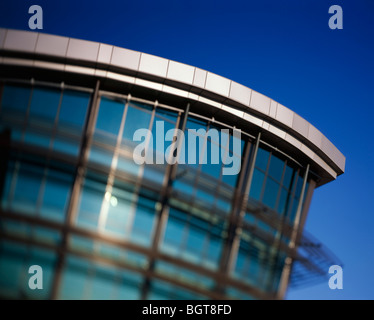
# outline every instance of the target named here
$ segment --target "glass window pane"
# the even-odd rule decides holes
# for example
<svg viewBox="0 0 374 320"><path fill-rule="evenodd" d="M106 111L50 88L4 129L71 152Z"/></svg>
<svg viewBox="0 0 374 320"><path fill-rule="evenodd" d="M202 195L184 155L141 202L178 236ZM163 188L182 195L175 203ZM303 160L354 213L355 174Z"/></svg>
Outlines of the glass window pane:
<svg viewBox="0 0 374 320"><path fill-rule="evenodd" d="M203 247L206 235L206 231L201 230L201 229L190 226L187 239L186 248L189 251L193 253L193 255L199 258L201 254Z"/></svg>
<svg viewBox="0 0 374 320"><path fill-rule="evenodd" d="M295 197L298 198L299 198L302 190L302 187L304 179L303 176L299 175L297 181L295 193Z"/></svg>
<svg viewBox="0 0 374 320"><path fill-rule="evenodd" d="M34 116L40 118L51 121L52 126L56 115L60 99L61 94L62 93L58 90L43 88L34 88L30 108L30 116Z"/></svg>
<svg viewBox="0 0 374 320"><path fill-rule="evenodd" d="M85 287L88 283L88 274L92 265L92 263L90 262L74 256L68 256L66 265L64 269L63 278L61 282L61 286L59 296L60 299L68 299L75 300L84 299L84 295Z"/></svg>
<svg viewBox="0 0 374 320"><path fill-rule="evenodd" d="M265 192L264 195L263 199L263 203L270 207L270 208L275 209L275 206L277 198L279 188L279 184L273 180L269 178L268 178L266 182Z"/></svg>
<svg viewBox="0 0 374 320"><path fill-rule="evenodd" d="M270 162L269 171L269 175L276 180L280 182L280 181L282 177L284 165L284 161L273 155L272 156Z"/></svg>
<svg viewBox="0 0 374 320"><path fill-rule="evenodd" d="M15 299L19 298L19 288L22 276L26 276L24 265L24 258L27 253L26 247L6 241L0 241L0 253L1 257L0 262L0 294L5 297L10 297Z"/></svg>
<svg viewBox="0 0 374 320"><path fill-rule="evenodd" d="M15 210L19 210L25 212L35 212L38 199L39 191L41 185L41 181L44 173L44 169L43 168L25 163L22 163L19 170L16 185L12 206Z"/></svg>
<svg viewBox="0 0 374 320"><path fill-rule="evenodd" d="M201 160L204 154L203 155L203 150L205 138L204 136L194 134L193 132L185 130L184 134L184 138L182 146L183 153L182 151L181 155L181 159L184 159L186 164L193 167L198 168Z"/></svg>
<svg viewBox="0 0 374 320"><path fill-rule="evenodd" d="M160 118L158 119L167 122L173 123L175 124L177 120L178 114L174 111L161 108L157 108L156 111L156 117Z"/></svg>
<svg viewBox="0 0 374 320"><path fill-rule="evenodd" d="M49 134L36 132L32 131L29 129L28 129L25 134L24 139L23 141L27 144L29 144L45 148L49 148L51 138Z"/></svg>
<svg viewBox="0 0 374 320"><path fill-rule="evenodd" d="M213 177L218 180L220 179L221 169L222 168L221 153L220 146L217 145L208 140L207 141L205 152L204 159L206 159L206 163L201 165L201 171Z"/></svg>
<svg viewBox="0 0 374 320"><path fill-rule="evenodd" d="M0 195L2 196L1 203L1 207L5 209L9 204L9 199L8 199L11 187L13 175L14 173L14 167L15 165L13 161L9 161L5 179L2 186L3 188L3 193Z"/></svg>
<svg viewBox="0 0 374 320"><path fill-rule="evenodd" d="M90 97L90 94L85 92L80 92L71 90L67 90L63 92L63 96L59 116L59 125L65 125L72 126L77 129L82 129L85 119Z"/></svg>
<svg viewBox="0 0 374 320"><path fill-rule="evenodd" d="M116 138L118 134L124 110L124 102L119 102L102 96L96 123L96 130L101 131L107 132L113 134Z"/></svg>
<svg viewBox="0 0 374 320"><path fill-rule="evenodd" d="M252 199L260 200L261 193L264 180L265 176L262 172L257 169L254 170L253 178L250 191L250 197L254 198Z"/></svg>
<svg viewBox="0 0 374 320"><path fill-rule="evenodd" d="M291 185L294 175L294 169L287 165L285 170L285 174L283 180L283 184L286 188L291 189Z"/></svg>
<svg viewBox="0 0 374 320"><path fill-rule="evenodd" d="M57 134L53 142L53 149L56 151L64 153L70 155L74 156L78 156L79 150L80 140L80 136L79 138L78 136L76 140L70 139L61 134Z"/></svg>
<svg viewBox="0 0 374 320"><path fill-rule="evenodd" d="M287 211L287 206L290 200L290 194L286 189L282 188L280 196L280 198L277 211L282 215Z"/></svg>
<svg viewBox="0 0 374 320"><path fill-rule="evenodd" d="M113 293L114 295L114 286L117 275L117 271L113 267L96 264L94 269L93 276L90 277L90 289L86 299L95 300L109 300L114 298Z"/></svg>
<svg viewBox="0 0 374 320"><path fill-rule="evenodd" d="M151 112L144 110L144 111L136 108L129 105L127 112L125 121L125 125L123 135L123 139L122 143L125 145L134 146L141 142L134 142L133 137L136 130L141 129L149 129L149 125L151 118Z"/></svg>
<svg viewBox="0 0 374 320"><path fill-rule="evenodd" d="M113 153L114 155L114 150L103 149L97 146L93 145L92 146L89 155L89 160L95 163L106 166L106 167L110 167L112 163Z"/></svg>
<svg viewBox="0 0 374 320"><path fill-rule="evenodd" d="M218 198L216 202L216 205L218 209L226 213L229 213L231 209L231 201L226 201L222 199Z"/></svg>
<svg viewBox="0 0 374 320"><path fill-rule="evenodd" d="M122 238L127 237L128 226L130 222L129 216L133 210L133 206L131 203L132 194L120 189L114 188L112 194L106 194L105 199L108 203L108 209L105 227L106 230L113 232L117 235Z"/></svg>
<svg viewBox="0 0 374 320"><path fill-rule="evenodd" d="M209 244L208 249L206 254L207 256L207 261L204 261L204 264L213 269L217 269L219 266L219 261L221 254L222 244L222 240L218 238L212 236L209 240Z"/></svg>
<svg viewBox="0 0 374 320"><path fill-rule="evenodd" d="M61 222L64 221L66 211L68 203L70 190L72 185L73 179L72 174L71 176L66 173L54 171L49 171L46 183L44 189L43 204L42 202L41 214L45 217L49 219L56 220Z"/></svg>
<svg viewBox="0 0 374 320"><path fill-rule="evenodd" d="M153 227L155 216L155 201L148 199L144 197L139 197L137 204L136 213L135 212L134 222L132 227L131 240L142 245L149 246L152 240L152 235Z"/></svg>
<svg viewBox="0 0 374 320"><path fill-rule="evenodd" d="M168 140L174 135L175 131L175 122L171 123L172 122L162 120L156 116L152 128L152 133L153 141L152 139L153 144L151 145L154 153L153 160L155 164L157 160L162 163L167 163L169 157L169 153L166 155L166 151L172 149L168 147L170 147L173 141L166 141L166 135L168 136ZM176 121L176 113L175 115L174 121ZM171 113L169 113L169 117L171 117Z"/></svg>
<svg viewBox="0 0 374 320"><path fill-rule="evenodd" d="M141 274L129 271L130 270L122 270L119 272L120 276L120 280L118 283L118 295L115 299L122 300L137 300L141 298L140 296L141 292L141 285L143 284L144 280Z"/></svg>
<svg viewBox="0 0 374 320"><path fill-rule="evenodd" d="M226 147L229 139L229 134L228 134L224 131L221 130L224 129L219 127L212 125L209 126L208 136L209 138L208 139L214 143L223 147L224 148Z"/></svg>
<svg viewBox="0 0 374 320"><path fill-rule="evenodd" d="M226 168L225 171L222 169L222 181L228 184L233 187L235 187L240 173L241 167L240 169L241 163L241 159L232 153L232 151L229 151L229 156L232 161L231 163L226 165L224 163L223 168ZM229 170L229 168L233 168L228 172L235 172L238 170L234 168L240 168L239 173L235 174L227 174L227 170Z"/></svg>
<svg viewBox="0 0 374 320"><path fill-rule="evenodd" d="M117 170L123 171L129 173L134 176L137 177L138 177L141 166L135 163L133 159L128 159L127 157L119 156L117 166Z"/></svg>
<svg viewBox="0 0 374 320"><path fill-rule="evenodd" d="M105 194L105 190L106 184L102 181L95 181L94 179L86 178L84 183L83 188L80 199L77 221L77 225L87 228L93 229L97 229L98 225L99 216L102 204Z"/></svg>
<svg viewBox="0 0 374 320"><path fill-rule="evenodd" d="M164 238L162 246L161 245L162 250L173 255L175 255L179 254L179 249L181 245L183 237L184 224L182 221L169 217L167 224Z"/></svg>
<svg viewBox="0 0 374 320"><path fill-rule="evenodd" d="M3 90L2 97L2 102L1 109L3 114L5 109L9 109L22 112L25 115L28 107L31 89L31 88L27 87L15 86L5 85Z"/></svg>
<svg viewBox="0 0 374 320"><path fill-rule="evenodd" d="M294 198L294 202L293 200L291 211L289 217L291 221L295 221L294 220L296 216L298 206L299 202L298 199Z"/></svg>
<svg viewBox="0 0 374 320"><path fill-rule="evenodd" d="M199 130L200 129L206 130L206 123L203 121L199 119L197 119L193 117L189 116L186 124L186 128L189 129Z"/></svg>
<svg viewBox="0 0 374 320"><path fill-rule="evenodd" d="M264 171L266 171L269 158L270 153L267 151L261 148L259 148L257 154L256 162L256 166Z"/></svg>

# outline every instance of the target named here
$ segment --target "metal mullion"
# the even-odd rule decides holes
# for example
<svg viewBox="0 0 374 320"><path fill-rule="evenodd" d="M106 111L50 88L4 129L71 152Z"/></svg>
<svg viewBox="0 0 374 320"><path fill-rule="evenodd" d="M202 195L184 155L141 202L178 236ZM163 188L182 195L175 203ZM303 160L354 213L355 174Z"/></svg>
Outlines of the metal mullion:
<svg viewBox="0 0 374 320"><path fill-rule="evenodd" d="M283 214L281 219L280 226L276 229L277 232L274 238L273 246L272 247L276 252L273 257L271 261L275 264L272 270L272 276L275 274L276 270L276 266L278 262L280 256L281 250L280 245L281 247L282 238L284 230L285 218L287 214L287 211L289 207L287 204L288 201L289 203L290 193L288 188L283 186L283 183L287 166L287 161L285 161L281 180L280 185L280 190L278 195L277 204L278 207L280 199L282 193L282 189L285 189L287 191L287 195L286 206L287 208ZM272 285L268 281L267 287L268 286ZM270 281L271 281L273 277L269 277L269 281Z"/></svg>
<svg viewBox="0 0 374 320"><path fill-rule="evenodd" d="M136 203L139 197L140 188L143 184L142 181L146 163L143 163L142 167L140 168L140 172L137 185L134 192L136 199L133 203ZM158 242L156 245L155 242L156 236L158 232L158 225L160 224L160 220L162 216L161 212L154 222L151 234L153 236L153 240L152 247L158 249ZM151 284L151 280L149 277L145 277L141 289L140 296L141 294L141 299L145 300L148 294L149 288ZM153 125L155 118L156 109L159 101L155 100L154 106L148 130L148 132L151 133ZM154 258L148 257L148 266L147 270L154 270ZM145 150L145 157L147 156L149 140L149 133L146 137ZM155 215L157 215L158 206L155 209ZM166 171L164 174L164 185L165 183ZM154 156L152 153L152 158ZM135 215L135 212L132 214ZM135 204L134 209L135 211ZM162 211L162 204L161 209ZM156 203L159 204L159 202Z"/></svg>
<svg viewBox="0 0 374 320"><path fill-rule="evenodd" d="M111 195L114 182L116 167L117 169L119 150L121 143L124 126L127 113L128 106L128 102L123 106L122 117L115 147L114 146L114 151L111 164L110 169L107 180L105 191L105 196L108 191ZM108 211L109 209L109 204L108 199L104 196L101 207L99 216L98 225L98 231L100 232L104 230L106 224Z"/></svg>
<svg viewBox="0 0 374 320"><path fill-rule="evenodd" d="M51 138L48 149L46 165L45 165L43 177L40 188L38 198L36 209L37 215L38 215L42 205L42 200L44 196L46 182L49 171L49 164L51 159L50 156L50 152L52 151L53 143L57 130L58 121L60 109L61 107L64 88L62 87L60 92L60 96L58 106L55 117L52 132L50 136Z"/></svg>
<svg viewBox="0 0 374 320"><path fill-rule="evenodd" d="M250 275L250 268L252 257L250 253L246 256L243 266L240 270L240 274L244 274L242 275L246 276ZM252 246L252 242L253 236L251 236L249 244L250 243ZM239 250L238 251L239 253Z"/></svg>
<svg viewBox="0 0 374 320"><path fill-rule="evenodd" d="M169 212L168 201L168 197L172 187L172 185L176 177L178 162L172 164L168 164L165 170L163 185L162 187L158 204L159 204L159 208L156 209L156 224L154 225L153 236L152 251L157 252L159 251L159 245L161 240L162 234L165 230ZM180 129L184 133L186 126L187 120L188 114L189 116L190 103L187 103L186 109L184 113L183 121L181 123L181 113L178 114L178 118L174 129ZM146 277L142 286L141 291L141 295L142 299L146 299L151 285L151 277ZM148 260L148 271L154 271L156 259L153 257ZM182 147L182 141L178 141L178 148Z"/></svg>
<svg viewBox="0 0 374 320"><path fill-rule="evenodd" d="M255 257L252 255L251 254L249 250L248 262L246 265L249 271L251 266L253 263L253 261L251 260L257 259L257 264L258 262L258 255L257 253ZM250 238L248 243L250 247L254 247L257 249L258 249L255 245L255 240L257 236L256 236L251 232L249 232ZM237 254L239 253L240 247L240 243L242 240L240 239L239 241ZM257 278L257 275L256 276Z"/></svg>
<svg viewBox="0 0 374 320"><path fill-rule="evenodd" d="M223 172L224 162L222 158L221 170L220 171L220 176L216 188L215 186L214 197L213 208L217 208L218 197L219 191L221 188L223 180ZM224 158L226 161L227 156L229 152L230 134L229 132L229 137L227 142L226 142ZM208 233L208 236L205 241L206 243L205 247L209 248L209 245L211 237L210 233ZM207 256L207 249L203 249L203 256ZM209 220L210 229L211 228L213 228L213 224L212 220ZM221 154L221 146L222 145L218 144L219 148L220 156ZM210 143L214 143L213 141ZM231 200L232 202L232 197Z"/></svg>
<svg viewBox="0 0 374 320"><path fill-rule="evenodd" d="M91 102L87 109L84 129L82 133L79 156L74 182L71 192L63 229L62 232L61 251L58 256L54 278L52 283L51 296L52 299L57 299L57 297L61 283L62 273L66 263L66 257L65 252L68 245L71 227L75 218L79 197L80 195L88 158L88 154L92 138L98 110L98 105L99 101L98 96L100 80L97 80L94 93L91 98Z"/></svg>
<svg viewBox="0 0 374 320"><path fill-rule="evenodd" d="M16 186L18 178L19 170L20 170L21 162L20 160L15 160L15 165L14 172L12 177L12 181L10 185L10 191L8 197L8 202L10 205L13 201ZM33 86L31 86L28 103L27 109L26 111L25 118L23 121L22 125L20 145L22 146L24 145L23 141L24 137L24 132L26 128L27 124L29 111L31 103L33 90ZM22 154L22 150L18 150L16 159Z"/></svg>
<svg viewBox="0 0 374 320"><path fill-rule="evenodd" d="M242 222L246 213L246 209L253 178L254 171L260 140L261 142L261 132L259 132L257 138L255 146L252 155L248 164L249 168L248 177L244 187L243 198L239 208L239 213L236 226L234 240L233 238L232 246L228 263L227 270L228 274L230 274L232 270L234 264L239 250L240 244L240 239L242 231Z"/></svg>
<svg viewBox="0 0 374 320"><path fill-rule="evenodd" d="M161 196L164 192L164 196L168 197L169 190L175 178L177 165L177 161L175 164L168 164L165 169L163 185L163 189L161 192ZM175 124L174 131L176 134L176 129L180 128L181 114L179 112L177 120ZM159 243L161 237L161 233L165 226L165 225L161 227L161 228L159 236L160 238L158 240L157 237L157 228L155 225L155 235L154 239ZM177 151L182 145L182 141L178 141ZM182 129L184 125L185 126L186 121L184 121L182 125ZM186 118L188 114L188 109L186 114L185 112L185 118ZM173 154L169 154L169 159L171 159L172 155ZM166 201L164 205L168 202L167 198L163 200ZM168 211L165 215L167 220L168 213ZM163 209L161 207L161 215ZM162 202L161 205L163 205Z"/></svg>
<svg viewBox="0 0 374 320"><path fill-rule="evenodd" d="M266 277L267 275L270 279L269 273L270 275L271 269L271 259L269 258L271 254L271 247L266 241L265 243L265 247L261 249L260 262L259 276L258 277L260 285L264 286L265 285ZM267 270L264 268L268 267L268 269Z"/></svg>
<svg viewBox="0 0 374 320"><path fill-rule="evenodd" d="M194 178L193 187L193 192L191 196L191 203L190 201L191 206L193 206L195 202L198 188L198 183L200 179L201 168L202 166L201 160L205 154L206 147L207 143L206 144L207 136L208 135L205 135L204 142L202 149L202 153L201 156L199 151L199 153L198 166L196 170L196 174ZM210 122L208 122L206 126L206 132L208 131L210 126ZM197 137L199 136L197 135L196 135Z"/></svg>
<svg viewBox="0 0 374 320"><path fill-rule="evenodd" d="M142 182L146 163L141 164L139 167L139 171L136 180L135 187L133 193L133 198L131 204L131 210L129 216L129 223L126 229L125 233L131 234L135 217L135 213L137 208L137 204L139 197L140 188L141 188L143 184ZM148 132L147 136L145 140L145 147L144 151L145 153L145 157L147 157L148 148L150 136L149 133L151 133L155 117L156 109L158 105L157 99L153 104L153 108L151 112L134 106L130 105L131 103L132 96L129 96L128 103L132 108L135 108L141 112L145 112L151 114L151 118L149 122L148 128Z"/></svg>
<svg viewBox="0 0 374 320"><path fill-rule="evenodd" d="M182 239L181 243L179 247L180 251L179 254L182 255L182 253L186 251L188 241L188 237L190 230L191 225L190 222L192 214L188 214L188 216L186 220L185 221L182 233Z"/></svg>
<svg viewBox="0 0 374 320"><path fill-rule="evenodd" d="M260 170L263 172L264 172L264 179L261 191L259 200L262 204L263 200L263 199L265 192L266 186L269 175L270 161L271 163L272 152L269 152L269 154L266 167L265 172L264 171Z"/></svg>
<svg viewBox="0 0 374 320"><path fill-rule="evenodd" d="M233 261L235 260L239 250L238 241L241 231L238 227L238 216L240 215L245 197L245 193L248 188L248 183L252 183L250 175L244 186L244 181L246 176L251 174L251 169L247 170L253 166L257 152L256 152L259 142L260 132L256 144L256 148L254 152L251 152L252 148L252 141L248 139L244 151L244 157L240 173L234 193L232 201L232 206L230 214L228 218L227 236L223 244L223 248L220 259L220 271L229 276L232 270ZM218 290L222 292L225 288L222 285L217 283Z"/></svg>
<svg viewBox="0 0 374 320"><path fill-rule="evenodd" d="M281 177L279 182L279 186L278 190L277 197L275 205L275 208L278 208L281 196L282 191L283 183L284 178L286 169L286 161L284 161L284 163ZM277 211L277 209L274 209L274 211ZM274 179L274 181L278 182Z"/></svg>
<svg viewBox="0 0 374 320"><path fill-rule="evenodd" d="M212 220L210 220L209 223L209 229L208 229L206 234L205 235L204 243L203 244L201 254L201 258L202 262L208 260L209 245L210 245L211 240L214 236L212 235L214 226L213 227Z"/></svg>
<svg viewBox="0 0 374 320"><path fill-rule="evenodd" d="M121 144L122 137L128 106L128 101L123 105L122 117L118 134L117 135L117 139L113 154L112 160L110 168L108 175L107 182L105 189L105 193L102 202L99 215L97 229L98 227L98 232L103 232L107 221L107 217L110 206L109 202L106 196L109 193L111 196L113 187L115 175L115 171L117 166L118 160L119 148ZM95 253L99 253L101 246L100 242L94 241L93 249ZM96 274L96 270L93 268L89 270L91 270L91 278Z"/></svg>
<svg viewBox="0 0 374 320"><path fill-rule="evenodd" d="M191 201L189 201L189 206L194 206L195 202L196 195L197 191L198 182L200 178L200 170L201 164L199 164L199 165L195 171L195 175L191 181L192 189L193 191L191 195ZM175 175L173 178L174 181L176 178L177 169L176 171L175 169ZM186 113L185 119L190 115L190 113ZM185 134L185 129L186 124L184 124L184 130L182 130ZM189 170L187 166L187 169L185 170ZM200 158L198 161L200 162ZM187 156L186 154L185 156ZM188 166L188 164L186 165ZM200 154L199 155L200 157Z"/></svg>
<svg viewBox="0 0 374 320"><path fill-rule="evenodd" d="M22 131L21 142L24 143L24 138L26 129L28 124L30 112L31 103L34 89L34 81L32 81L31 87L28 104L27 109L25 115L25 116L22 127Z"/></svg>
<svg viewBox="0 0 374 320"><path fill-rule="evenodd" d="M213 205L215 208L218 198L219 190L220 190L222 185L223 179L223 172L224 162L225 162L229 152L230 133L229 132L229 137L225 147L225 152L224 157L222 160L220 172L220 176L219 177L218 182L214 190L214 200ZM221 157L221 146L222 145L218 144L219 150L219 154ZM213 141L210 143L214 143Z"/></svg>
<svg viewBox="0 0 374 320"><path fill-rule="evenodd" d="M295 201L296 192L298 180L300 179L300 174L299 176L300 171L300 167L295 173L294 181L293 183L291 191L290 189L291 195L291 200L292 200L290 204L289 210L290 211L285 213L286 216L290 221L292 223L291 217L293 205Z"/></svg>
<svg viewBox="0 0 374 320"><path fill-rule="evenodd" d="M303 200L310 166L308 162L304 175L304 178L299 200L294 222L293 224L293 228L290 241L289 246L288 246L290 250L296 250L296 241L299 233L300 221L302 210ZM286 292L290 278L293 259L292 257L288 256L285 260L284 266L282 272L278 292L278 297L283 298Z"/></svg>

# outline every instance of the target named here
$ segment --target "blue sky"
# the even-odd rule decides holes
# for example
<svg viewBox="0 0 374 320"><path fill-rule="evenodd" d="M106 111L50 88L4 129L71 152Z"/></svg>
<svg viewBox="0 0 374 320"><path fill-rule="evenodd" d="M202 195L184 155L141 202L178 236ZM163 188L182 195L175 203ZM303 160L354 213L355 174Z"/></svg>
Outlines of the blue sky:
<svg viewBox="0 0 374 320"><path fill-rule="evenodd" d="M374 299L374 278L371 273L374 260L374 212L372 203L374 194L372 166L374 162L372 123L374 119L374 61L374 0L343 1L335 0L272 1L268 0L246 1L180 1L133 1L25 1L2 1L0 8L0 27L28 30L28 7L36 3L42 6L44 13L44 23L42 32L102 42L156 55L202 68L236 81L268 96L293 110L310 122L329 138L346 156L346 173L333 182L316 190L305 228L333 251L344 263L343 290L330 290L327 282L303 289L289 290L287 299ZM329 7L336 4L343 8L343 30L332 30L328 28Z"/></svg>

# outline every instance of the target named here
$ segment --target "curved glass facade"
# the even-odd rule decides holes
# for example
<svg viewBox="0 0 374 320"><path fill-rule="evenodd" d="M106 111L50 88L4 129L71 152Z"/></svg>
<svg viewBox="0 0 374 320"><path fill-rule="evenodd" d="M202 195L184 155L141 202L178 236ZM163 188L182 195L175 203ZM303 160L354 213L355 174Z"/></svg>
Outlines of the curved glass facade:
<svg viewBox="0 0 374 320"><path fill-rule="evenodd" d="M0 125L2 164L0 262L0 296L5 298L56 299L209 299L231 298L238 299L272 298L277 296L295 220L298 224L305 198L313 192L310 174L304 184L306 169L287 155L242 129L240 142L229 124L221 123L190 112L185 102L168 106L134 97L88 88L38 83L20 84L5 81L1 84ZM133 159L134 148L140 143L132 141L136 130L147 128L155 137L157 125L162 124L164 131L196 129L196 137L185 135L180 157L188 157L188 139L196 138L199 157L206 157L208 163L184 164L136 164ZM35 264L42 266L44 275L44 291L32 290L28 287L28 267ZM171 141L161 144L149 137L143 141L147 149L152 147L154 159L167 158ZM235 157L242 164L238 175L224 175L225 157ZM223 157L211 162L216 147ZM206 134L211 127L217 129L218 136ZM233 148L234 141L240 145L240 155Z"/></svg>

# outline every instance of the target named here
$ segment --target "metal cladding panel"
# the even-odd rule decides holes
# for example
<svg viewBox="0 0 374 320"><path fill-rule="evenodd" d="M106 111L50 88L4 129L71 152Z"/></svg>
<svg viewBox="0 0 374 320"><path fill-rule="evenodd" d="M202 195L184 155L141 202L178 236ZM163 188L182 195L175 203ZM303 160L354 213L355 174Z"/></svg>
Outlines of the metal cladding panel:
<svg viewBox="0 0 374 320"><path fill-rule="evenodd" d="M207 74L207 71L197 68L195 68L195 72L194 76L193 85L198 87L203 88L205 87L206 78Z"/></svg>
<svg viewBox="0 0 374 320"><path fill-rule="evenodd" d="M223 96L228 97L230 88L230 80L212 73L208 72L206 81L205 88L206 89L213 92Z"/></svg>
<svg viewBox="0 0 374 320"><path fill-rule="evenodd" d="M252 90L240 84L233 81L232 80L231 85L229 97L234 100L243 104L246 106L249 106L250 99Z"/></svg>
<svg viewBox="0 0 374 320"><path fill-rule="evenodd" d="M49 55L64 57L66 56L66 54L69 42L69 39L64 37L51 35L47 34L39 34L39 35L36 46L35 53Z"/></svg>
<svg viewBox="0 0 374 320"><path fill-rule="evenodd" d="M252 95L250 105L250 107L262 113L267 115L269 114L270 106L270 98L267 97L255 91L252 91Z"/></svg>
<svg viewBox="0 0 374 320"><path fill-rule="evenodd" d="M174 61L170 61L168 69L167 78L192 85L193 83L194 78L195 68L185 64L179 63Z"/></svg>
<svg viewBox="0 0 374 320"><path fill-rule="evenodd" d="M113 46L108 45L104 44L100 44L97 60L98 63L109 64L111 60L113 50Z"/></svg>
<svg viewBox="0 0 374 320"><path fill-rule="evenodd" d="M29 52L33 53L35 50L38 34L39 33L35 33L26 31L10 30L8 30L3 47L5 49L10 50L21 51L31 53Z"/></svg>
<svg viewBox="0 0 374 320"><path fill-rule="evenodd" d="M115 47L114 46L111 61L111 65L118 67L137 71L139 67L140 57L140 52L138 52L126 49Z"/></svg>
<svg viewBox="0 0 374 320"><path fill-rule="evenodd" d="M67 58L70 58L89 61L97 61L98 52L99 48L99 44L94 42L88 41L78 40L74 39L70 39L68 49L66 54Z"/></svg>
<svg viewBox="0 0 374 320"><path fill-rule="evenodd" d="M151 55L142 53L141 56L139 68L139 71L142 72L165 78L167 74L168 64L169 61L166 59Z"/></svg>
<svg viewBox="0 0 374 320"><path fill-rule="evenodd" d="M323 135L322 135L320 131L313 126L314 125L309 124L308 139L314 143L318 148L321 148L322 138Z"/></svg>
<svg viewBox="0 0 374 320"><path fill-rule="evenodd" d="M309 136L308 135L309 123L303 118L296 114L294 114L293 120L292 127L295 131L305 137Z"/></svg>
<svg viewBox="0 0 374 320"><path fill-rule="evenodd" d="M276 115L276 119L289 127L292 127L294 112L289 109L278 103L277 108Z"/></svg>

